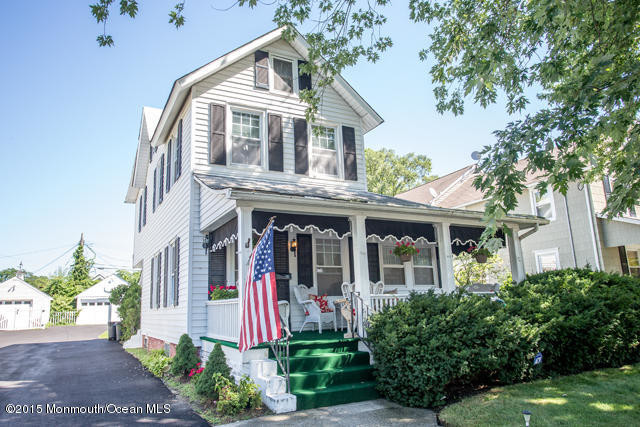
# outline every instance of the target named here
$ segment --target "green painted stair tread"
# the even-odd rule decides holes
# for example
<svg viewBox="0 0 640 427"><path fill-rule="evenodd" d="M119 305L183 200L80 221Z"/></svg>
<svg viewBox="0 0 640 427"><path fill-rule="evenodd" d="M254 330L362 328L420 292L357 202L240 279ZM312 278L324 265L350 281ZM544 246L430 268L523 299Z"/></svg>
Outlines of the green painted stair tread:
<svg viewBox="0 0 640 427"><path fill-rule="evenodd" d="M375 389L375 381L366 381L366 382L346 384L321 388L310 390L303 390L292 393L297 397L297 410L299 410L357 402L375 399L380 397Z"/></svg>
<svg viewBox="0 0 640 427"><path fill-rule="evenodd" d="M290 373L309 371L316 371L321 370L336 369L348 366L361 365L369 365L370 353L356 351L354 352L332 353L320 353L306 356L294 357L289 358Z"/></svg>
<svg viewBox="0 0 640 427"><path fill-rule="evenodd" d="M310 390L332 386L353 383L359 383L373 380L373 366L369 365L357 365L338 369L322 370L307 372L290 373L290 386L292 392L306 390Z"/></svg>
<svg viewBox="0 0 640 427"><path fill-rule="evenodd" d="M290 345L289 351L290 357L306 356L315 354L336 353L354 352L358 351L358 346L357 342L345 342L343 343L321 344L305 344L301 345L297 344ZM273 353L270 351L271 357Z"/></svg>

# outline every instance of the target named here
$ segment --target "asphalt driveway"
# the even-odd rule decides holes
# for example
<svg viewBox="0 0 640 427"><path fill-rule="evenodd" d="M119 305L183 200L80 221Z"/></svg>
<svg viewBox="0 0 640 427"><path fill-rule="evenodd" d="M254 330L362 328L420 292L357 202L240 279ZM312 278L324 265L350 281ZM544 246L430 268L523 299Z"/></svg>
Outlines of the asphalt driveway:
<svg viewBox="0 0 640 427"><path fill-rule="evenodd" d="M0 424L13 425L49 425L53 423L67 425L128 425L136 423L190 426L208 424L189 408L187 404L174 396L161 381L142 369L140 363L114 342L97 338L106 328L102 326L71 326L29 331L0 332Z"/></svg>

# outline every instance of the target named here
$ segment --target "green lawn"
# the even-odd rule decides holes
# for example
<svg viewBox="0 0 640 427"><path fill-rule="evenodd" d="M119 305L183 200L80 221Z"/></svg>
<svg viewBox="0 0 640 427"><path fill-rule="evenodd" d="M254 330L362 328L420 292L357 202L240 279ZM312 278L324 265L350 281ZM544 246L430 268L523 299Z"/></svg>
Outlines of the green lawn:
<svg viewBox="0 0 640 427"><path fill-rule="evenodd" d="M544 426L640 426L640 364L614 369L607 369L588 372L577 375L491 389L490 391L468 398L444 408L439 415L441 420L448 426L524 426L522 411L526 409L532 412L531 427Z"/></svg>
<svg viewBox="0 0 640 427"><path fill-rule="evenodd" d="M108 337L108 331L106 330L97 337L100 339L107 339Z"/></svg>

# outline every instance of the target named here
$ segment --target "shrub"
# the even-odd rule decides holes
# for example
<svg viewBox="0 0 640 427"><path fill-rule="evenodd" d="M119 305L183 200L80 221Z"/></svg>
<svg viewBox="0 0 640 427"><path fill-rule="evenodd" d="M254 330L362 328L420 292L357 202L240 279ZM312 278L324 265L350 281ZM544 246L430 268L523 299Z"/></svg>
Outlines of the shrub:
<svg viewBox="0 0 640 427"><path fill-rule="evenodd" d="M140 276L140 272L131 273L121 270L117 274L129 284L119 285L111 291L109 299L110 303L118 306L118 314L121 320L122 334L121 341L126 341L137 332L140 326L141 292L141 287L139 283Z"/></svg>
<svg viewBox="0 0 640 427"><path fill-rule="evenodd" d="M444 405L447 389L494 382L512 382L521 380L531 375L531 363L536 352L538 330L520 319L508 316L500 303L492 301L487 297L458 293L438 296L431 292L423 295L413 294L407 301L373 316L368 334L369 339L373 345L378 390L389 399L409 406L430 407Z"/></svg>
<svg viewBox="0 0 640 427"><path fill-rule="evenodd" d="M155 350L147 351L141 348L140 351L134 354L140 361L142 365L154 375L157 377L162 377L167 369L170 363L171 363L171 359L165 355L165 353L161 350Z"/></svg>
<svg viewBox="0 0 640 427"><path fill-rule="evenodd" d="M216 343L213 350L209 355L206 365L202 374L197 376L195 383L195 389L198 394L214 399L218 399L218 393L215 386L215 380L213 374L217 373L228 379L231 379L231 371L229 367L226 363L226 358L219 343Z"/></svg>
<svg viewBox="0 0 640 427"><path fill-rule="evenodd" d="M195 368L200 361L196 353L196 350L191 339L187 334L183 334L180 338L176 350L176 354L171 363L171 374L177 375L186 376L192 368Z"/></svg>
<svg viewBox="0 0 640 427"><path fill-rule="evenodd" d="M640 361L640 281L631 277L582 269L567 269L530 276L519 285L506 285L499 295L506 303L506 309L512 316L518 316L541 329L540 346L544 358L541 368L541 375L571 374L603 367L615 367Z"/></svg>
<svg viewBox="0 0 640 427"><path fill-rule="evenodd" d="M242 378L238 386L230 380L219 373L215 373L211 375L215 384L215 388L219 395L219 399L217 403L216 409L220 414L230 416L236 415L247 409L255 409L261 406L261 397L257 386L246 376Z"/></svg>

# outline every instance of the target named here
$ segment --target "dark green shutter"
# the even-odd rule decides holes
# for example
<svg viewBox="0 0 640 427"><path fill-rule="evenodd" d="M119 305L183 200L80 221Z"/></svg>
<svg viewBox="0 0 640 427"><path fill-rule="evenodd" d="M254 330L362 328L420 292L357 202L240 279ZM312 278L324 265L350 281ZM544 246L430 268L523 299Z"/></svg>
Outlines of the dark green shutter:
<svg viewBox="0 0 640 427"><path fill-rule="evenodd" d="M378 243L367 243L367 254L368 262L369 280L375 283L381 280L380 275L380 260L379 256Z"/></svg>
<svg viewBox="0 0 640 427"><path fill-rule="evenodd" d="M167 294L168 290L169 268L169 247L167 246L164 251L164 256L165 260L164 267L164 271L163 294L163 307L167 307L168 296Z"/></svg>
<svg viewBox="0 0 640 427"><path fill-rule="evenodd" d="M618 248L620 261L621 265L622 273L626 275L629 275L630 273L627 255L625 246L619 246Z"/></svg>
<svg viewBox="0 0 640 427"><path fill-rule="evenodd" d="M162 253L160 252L157 256L157 275L156 298L156 308L160 308L161 297L162 275Z"/></svg>
<svg viewBox="0 0 640 427"><path fill-rule="evenodd" d="M208 280L208 286L212 285L217 286L221 285L226 286L226 248L224 247L215 251L209 251Z"/></svg>
<svg viewBox="0 0 640 427"><path fill-rule="evenodd" d="M163 202L164 194L164 175L165 159L165 155L164 152L161 156L160 161L160 166L159 164L160 169L159 186L159 193L158 204L160 204Z"/></svg>
<svg viewBox="0 0 640 427"><path fill-rule="evenodd" d="M149 284L150 304L150 308L153 308L153 299L154 279L154 258L151 258L150 263L150 279Z"/></svg>
<svg viewBox="0 0 640 427"><path fill-rule="evenodd" d="M274 171L283 171L283 144L282 121L282 116L269 113L268 118L269 127L268 131L269 147L269 170Z"/></svg>
<svg viewBox="0 0 640 427"><path fill-rule="evenodd" d="M345 179L355 181L358 179L357 174L357 158L356 154L355 131L353 127L343 126L342 127L343 146L344 160L344 165Z"/></svg>
<svg viewBox="0 0 640 427"><path fill-rule="evenodd" d="M147 186L145 186L143 196L144 201L143 202L143 212L142 223L144 227L146 225L147 209Z"/></svg>
<svg viewBox="0 0 640 427"><path fill-rule="evenodd" d="M175 172L175 177L174 182L177 181L181 174L182 168L182 150L183 128L183 122L181 118L178 123L177 139L176 143L176 147Z"/></svg>
<svg viewBox="0 0 640 427"><path fill-rule="evenodd" d="M157 195L157 169L158 168L154 169L153 189L152 212L155 212L156 207Z"/></svg>
<svg viewBox="0 0 640 427"><path fill-rule="evenodd" d="M294 118L294 134L295 156L295 173L300 174L308 174L309 163L308 160L308 139L307 120L299 118Z"/></svg>
<svg viewBox="0 0 640 427"><path fill-rule="evenodd" d="M168 194L170 190L171 186L171 164L172 158L171 160L172 148L172 142L173 141L169 140L167 150L166 172L166 193Z"/></svg>
<svg viewBox="0 0 640 427"><path fill-rule="evenodd" d="M310 90L312 89L312 82L311 75L306 73L304 74L299 71L299 80L298 78L299 86L299 90L301 91L305 89ZM302 65L308 63L305 61L299 60L298 63L299 68Z"/></svg>
<svg viewBox="0 0 640 427"><path fill-rule="evenodd" d="M209 109L209 162L213 164L226 165L226 151L225 134L226 122L225 118L226 114L226 110L224 105L214 104L210 104Z"/></svg>
<svg viewBox="0 0 640 427"><path fill-rule="evenodd" d="M175 264L175 268L176 274L175 272L174 294L174 304L176 307L179 303L179 283L180 249L180 238L178 237L175 243L175 256L174 260Z"/></svg>
<svg viewBox="0 0 640 427"><path fill-rule="evenodd" d="M310 234L297 234L296 238L298 243L297 254L298 284L303 284L308 287L314 287L313 275L312 239Z"/></svg>

